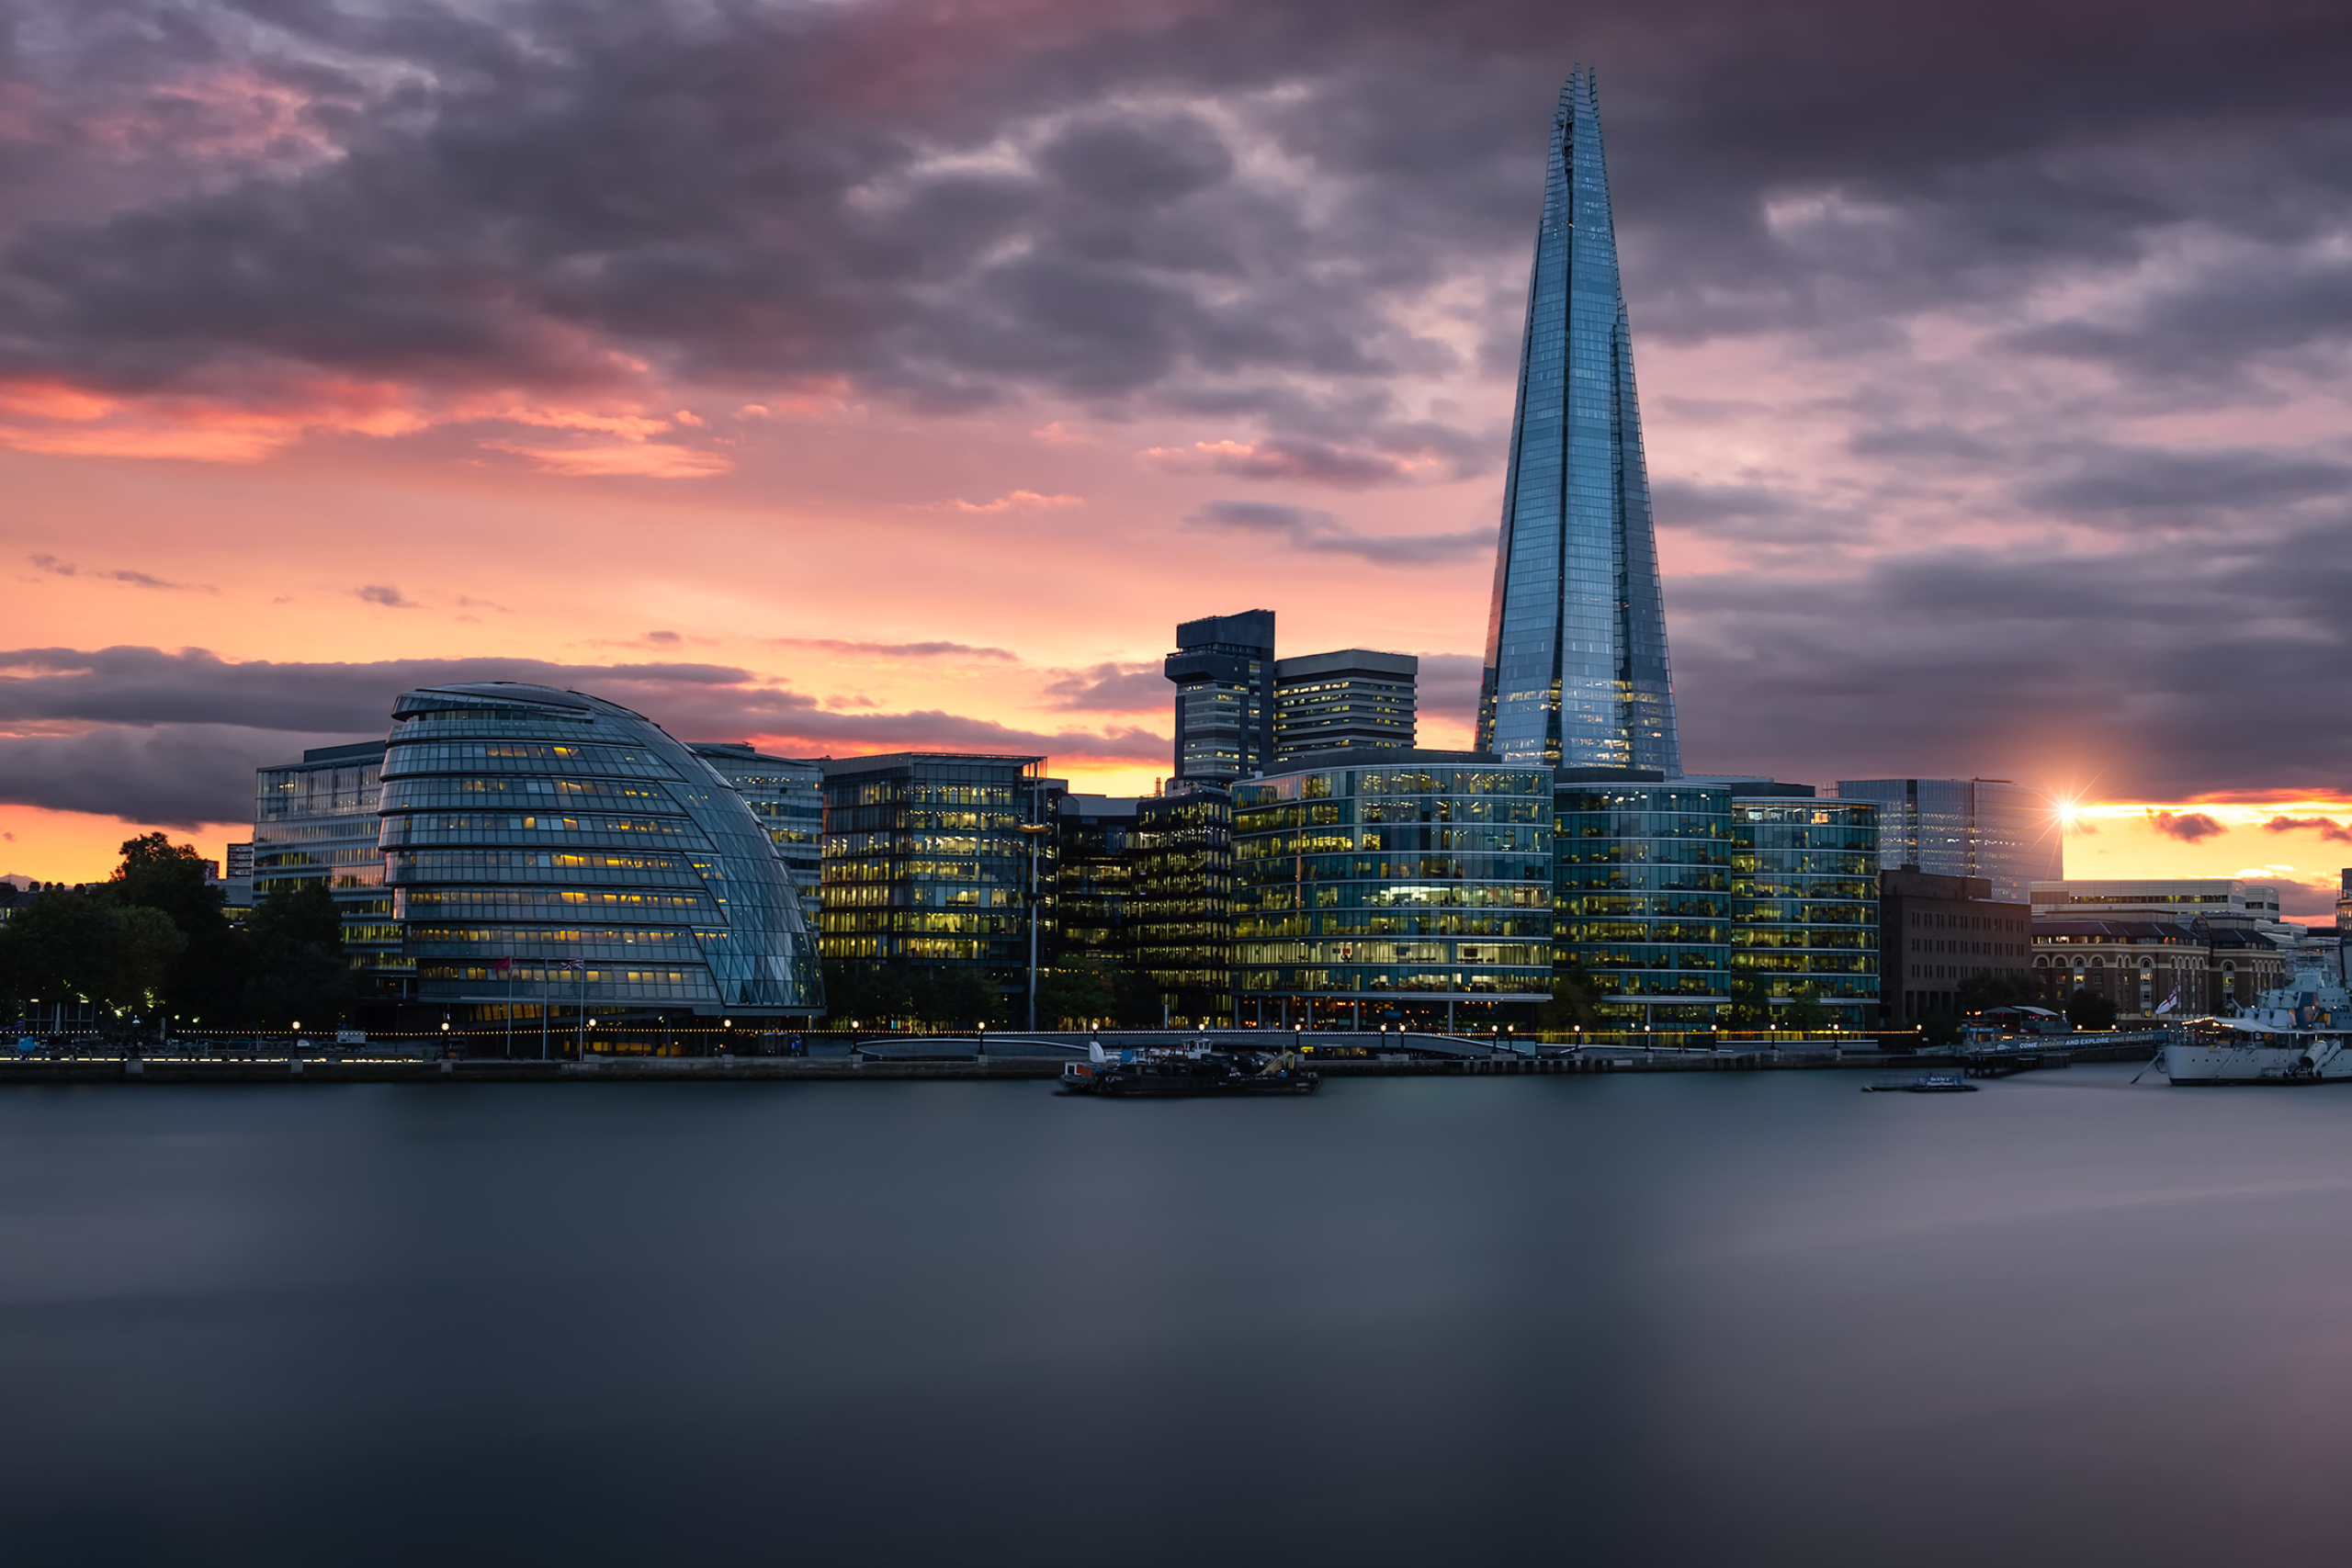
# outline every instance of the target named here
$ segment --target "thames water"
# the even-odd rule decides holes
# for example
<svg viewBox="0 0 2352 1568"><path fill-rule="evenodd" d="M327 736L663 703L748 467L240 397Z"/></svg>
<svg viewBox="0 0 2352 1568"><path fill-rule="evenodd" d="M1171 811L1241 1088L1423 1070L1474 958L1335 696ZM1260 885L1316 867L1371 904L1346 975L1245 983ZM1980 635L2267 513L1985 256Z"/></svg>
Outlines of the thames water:
<svg viewBox="0 0 2352 1568"><path fill-rule="evenodd" d="M1333 1082L1313 1100L1124 1103L1060 1099L1044 1083L9 1089L0 1092L0 1559L12 1563L1282 1562L2027 1563L2338 1563L2349 1551L2340 1478L2352 1446L2352 1089L2179 1091L2126 1067L2081 1066L1945 1096L1863 1094L1850 1071Z"/></svg>

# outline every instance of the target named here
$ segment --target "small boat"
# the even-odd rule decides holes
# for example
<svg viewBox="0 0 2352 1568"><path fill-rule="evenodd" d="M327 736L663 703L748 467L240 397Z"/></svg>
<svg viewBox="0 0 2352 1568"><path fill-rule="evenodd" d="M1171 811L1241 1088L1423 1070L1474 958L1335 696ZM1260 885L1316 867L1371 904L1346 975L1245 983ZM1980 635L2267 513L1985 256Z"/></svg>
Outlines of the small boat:
<svg viewBox="0 0 2352 1568"><path fill-rule="evenodd" d="M1126 1049L1110 1056L1097 1043L1089 1042L1089 1061L1066 1063L1059 1082L1063 1093L1114 1098L1243 1097L1313 1094L1319 1086L1319 1075L1305 1068L1301 1056L1289 1049L1275 1053L1218 1050L1202 1043L1181 1047Z"/></svg>
<svg viewBox="0 0 2352 1568"><path fill-rule="evenodd" d="M2352 996L2326 967L2310 964L2299 968L2287 986L2261 993L2256 1007L2241 1009L2234 1017L2192 1020L2184 1025L2180 1036L2164 1045L2159 1059L2171 1084L2180 1087L2248 1085L2305 1086L2352 1079Z"/></svg>
<svg viewBox="0 0 2352 1568"><path fill-rule="evenodd" d="M1979 1086L1967 1082L1963 1075L1953 1073L1931 1073L1912 1077L1888 1077L1864 1087L1863 1092L1950 1093L1976 1092Z"/></svg>

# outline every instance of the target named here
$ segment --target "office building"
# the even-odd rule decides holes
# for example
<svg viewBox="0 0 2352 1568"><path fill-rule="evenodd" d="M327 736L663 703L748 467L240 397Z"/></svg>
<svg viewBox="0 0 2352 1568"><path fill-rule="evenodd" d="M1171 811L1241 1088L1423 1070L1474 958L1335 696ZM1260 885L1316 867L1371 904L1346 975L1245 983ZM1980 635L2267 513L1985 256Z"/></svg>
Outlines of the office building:
<svg viewBox="0 0 2352 1568"><path fill-rule="evenodd" d="M1310 753L1365 748L1411 750L1415 741L1417 657L1360 649L1348 649L1280 660L1274 664L1275 699L1272 761L1277 765Z"/></svg>
<svg viewBox="0 0 2352 1568"><path fill-rule="evenodd" d="M2030 906L1998 897L1990 878L1939 874L1903 867L1881 871L1879 908L1881 995L1885 1023L1895 1026L1915 1025L1932 1015L1958 1016L1964 1011L1961 989L1971 978L2002 975L2024 989L2034 953L2034 931Z"/></svg>
<svg viewBox="0 0 2352 1568"><path fill-rule="evenodd" d="M1243 1022L1368 1027L1386 1020L1419 1027L1529 1025L1552 988L1553 780L1549 770L1505 764L1483 753L1429 750L1366 751L1306 758L1233 788L1235 992Z"/></svg>
<svg viewBox="0 0 2352 1568"><path fill-rule="evenodd" d="M1992 884L1994 899L2024 904L2031 883L2063 879L2063 836L2052 798L2042 791L1999 780L1873 779L1840 781L1836 787L1837 798L1872 801L1879 807L1880 869L1888 871L1909 867L1936 875L1984 878Z"/></svg>
<svg viewBox="0 0 2352 1568"><path fill-rule="evenodd" d="M525 683L492 682L415 689L399 697L382 769L382 860L414 976L414 999L480 1019L514 1010L636 1019L681 1014L765 1018L812 1015L823 1009L816 957L795 890L761 819L707 763L645 717L599 698Z"/></svg>
<svg viewBox="0 0 2352 1568"><path fill-rule="evenodd" d="M1175 776L1180 780L1221 783L1261 772L1271 763L1274 751L1274 682L1275 614L1271 610L1252 610L1231 615L1212 616L1181 624L1177 629L1178 649L1164 660L1165 676L1177 686L1174 711Z"/></svg>
<svg viewBox="0 0 2352 1568"><path fill-rule="evenodd" d="M1733 863L1736 846L1729 786L1662 780L1652 771L1561 770L1554 784L1555 829L1554 947L1561 966L1582 976L1600 1018L1608 1025L1702 1030L1716 1024L1730 998Z"/></svg>
<svg viewBox="0 0 2352 1568"><path fill-rule="evenodd" d="M1774 1012L1805 996L1834 1008L1842 1028L1864 1028L1879 1014L1876 807L1871 802L1817 798L1811 785L1748 781L1731 784L1733 1022L1750 1011Z"/></svg>
<svg viewBox="0 0 2352 1568"><path fill-rule="evenodd" d="M1664 616L1626 313L1620 280L1593 72L1579 65L1565 85L1551 129L1546 186L1530 288L1477 728L1477 746L1510 764L1653 769L1670 778L1681 772Z"/></svg>
<svg viewBox="0 0 2352 1568"><path fill-rule="evenodd" d="M725 778L761 819L801 899L804 918L813 930L820 909L824 771L817 762L764 755L746 743L689 743L689 748Z"/></svg>
<svg viewBox="0 0 2352 1568"><path fill-rule="evenodd" d="M2256 930L2278 941L2298 941L2303 933L2281 921L2278 888L2274 886L2233 878L2188 878L2181 879L2075 879L2040 881L2030 884L2029 896L2035 919L2143 919L2190 923L2199 921Z"/></svg>
<svg viewBox="0 0 2352 1568"><path fill-rule="evenodd" d="M1120 967L1128 964L1133 939L1130 925L1135 887L1139 802L1136 798L1064 794L1056 804L1056 862L1053 962L1099 963Z"/></svg>
<svg viewBox="0 0 2352 1568"><path fill-rule="evenodd" d="M1047 948L1041 905L1029 897L1034 858L1042 886L1050 886L1054 872L1046 850L1023 827L1050 829L1055 806L1040 757L946 753L896 753L819 761L824 775L823 857L820 949L825 959L863 966L975 971L1004 996L1024 992L1033 918L1038 919L1041 958Z"/></svg>
<svg viewBox="0 0 2352 1568"><path fill-rule="evenodd" d="M385 741L371 740L306 750L300 761L257 770L254 837L247 854L246 904L314 883L325 886L340 908L345 957L360 977L363 997L370 1000L391 1000L402 991L409 969L379 845L379 810Z"/></svg>
<svg viewBox="0 0 2352 1568"><path fill-rule="evenodd" d="M1131 964L1159 998L1163 1021L1178 1027L1230 1024L1235 1019L1232 986L1235 883L1232 798L1225 784L1181 780L1160 795L1139 798L1133 844L1133 890L1128 903Z"/></svg>

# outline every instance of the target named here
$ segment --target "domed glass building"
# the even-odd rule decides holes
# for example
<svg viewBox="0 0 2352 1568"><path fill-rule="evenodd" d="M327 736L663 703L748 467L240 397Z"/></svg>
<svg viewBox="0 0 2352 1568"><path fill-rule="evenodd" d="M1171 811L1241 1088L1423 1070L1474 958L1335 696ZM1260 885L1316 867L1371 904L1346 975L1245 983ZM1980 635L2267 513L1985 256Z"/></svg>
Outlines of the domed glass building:
<svg viewBox="0 0 2352 1568"><path fill-rule="evenodd" d="M379 842L418 1000L492 1016L506 1003L647 1017L684 1012L758 1018L813 1015L823 1008L815 952L788 872L752 810L707 763L644 716L596 697L526 683L481 682L413 690L398 698L383 766Z"/></svg>

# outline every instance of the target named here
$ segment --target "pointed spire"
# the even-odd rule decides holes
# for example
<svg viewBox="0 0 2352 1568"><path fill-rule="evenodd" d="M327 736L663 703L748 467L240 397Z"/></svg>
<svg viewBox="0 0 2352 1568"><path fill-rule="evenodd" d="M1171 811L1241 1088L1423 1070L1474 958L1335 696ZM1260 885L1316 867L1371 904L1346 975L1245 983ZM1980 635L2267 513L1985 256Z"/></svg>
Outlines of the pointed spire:
<svg viewBox="0 0 2352 1568"><path fill-rule="evenodd" d="M1505 495L1478 728L1478 745L1515 760L1557 766L1652 768L1679 776L1680 761L1627 319L1620 282L1592 67L1578 64L1564 85L1552 127L1544 209L1537 237Z"/></svg>

